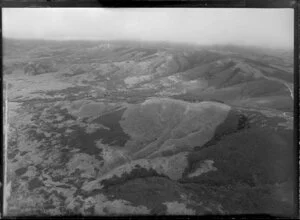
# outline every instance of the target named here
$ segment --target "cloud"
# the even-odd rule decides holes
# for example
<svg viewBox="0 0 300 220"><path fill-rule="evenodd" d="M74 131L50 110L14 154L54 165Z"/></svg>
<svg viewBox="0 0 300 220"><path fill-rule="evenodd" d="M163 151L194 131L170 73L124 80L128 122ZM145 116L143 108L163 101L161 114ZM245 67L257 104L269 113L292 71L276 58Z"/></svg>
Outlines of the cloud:
<svg viewBox="0 0 300 220"><path fill-rule="evenodd" d="M294 34L293 31L294 26L293 21L293 9L224 9L190 8L113 8L111 9L101 8L3 8L3 33L4 37L23 38L66 39L96 39L103 40L126 39L137 39L153 41L163 41L186 42L205 44L220 44L235 43L251 45L274 47L292 47Z"/></svg>

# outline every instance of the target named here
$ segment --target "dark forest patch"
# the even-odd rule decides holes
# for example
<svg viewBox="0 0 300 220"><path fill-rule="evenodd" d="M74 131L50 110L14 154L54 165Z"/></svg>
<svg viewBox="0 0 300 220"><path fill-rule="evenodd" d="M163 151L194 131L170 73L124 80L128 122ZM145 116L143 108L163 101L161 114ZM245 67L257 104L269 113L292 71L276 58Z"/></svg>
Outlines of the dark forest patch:
<svg viewBox="0 0 300 220"><path fill-rule="evenodd" d="M28 182L28 189L31 191L37 188L44 186L44 183L40 180L37 178L35 178L31 180Z"/></svg>
<svg viewBox="0 0 300 220"><path fill-rule="evenodd" d="M294 173L293 158L293 136L292 132L282 130L276 132L266 128L259 128L255 127L237 132L226 136L216 144L203 149L190 155L188 159L190 164L209 159L215 161L214 165L218 170L214 172L209 172L201 175L188 181L205 183L218 186L236 183L241 183L253 186L263 184L274 184L277 182L284 182L293 177Z"/></svg>
<svg viewBox="0 0 300 220"><path fill-rule="evenodd" d="M113 185L104 191L108 197L113 196L114 199L122 199L130 202L135 206L140 206L140 205L148 207L151 211L152 214L166 214L166 207L162 203L169 201L179 201L182 191L180 185L173 181L164 177L156 176L143 176L145 177L131 179L125 182L120 185Z"/></svg>
<svg viewBox="0 0 300 220"><path fill-rule="evenodd" d="M90 135L91 138L98 139L102 139L102 143L105 144L120 146L124 146L126 142L130 139L130 136L129 136L125 133L120 125L119 121L120 121L125 110L126 109L121 109L116 111L103 115L92 121L94 123L98 123L104 125L104 126L109 128L109 130L101 128L99 129L95 132L91 134Z"/></svg>
<svg viewBox="0 0 300 220"><path fill-rule="evenodd" d="M26 167L22 168L20 168L15 171L16 175L19 176L20 176L27 172L28 168Z"/></svg>

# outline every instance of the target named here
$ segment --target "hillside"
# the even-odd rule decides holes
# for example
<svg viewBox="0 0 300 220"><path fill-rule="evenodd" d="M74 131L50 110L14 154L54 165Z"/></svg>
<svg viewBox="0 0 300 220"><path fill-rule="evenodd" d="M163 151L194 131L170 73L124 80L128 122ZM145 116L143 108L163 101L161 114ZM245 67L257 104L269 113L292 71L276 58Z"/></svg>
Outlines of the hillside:
<svg viewBox="0 0 300 220"><path fill-rule="evenodd" d="M228 45L202 46L180 44L125 41L41 41L4 39L4 88L8 95L8 170L7 181L9 185L8 212L9 216L30 215L98 215L143 214L166 215L247 214L265 214L289 216L293 214L294 193L293 98L293 65L292 54L288 51L276 51Z"/></svg>

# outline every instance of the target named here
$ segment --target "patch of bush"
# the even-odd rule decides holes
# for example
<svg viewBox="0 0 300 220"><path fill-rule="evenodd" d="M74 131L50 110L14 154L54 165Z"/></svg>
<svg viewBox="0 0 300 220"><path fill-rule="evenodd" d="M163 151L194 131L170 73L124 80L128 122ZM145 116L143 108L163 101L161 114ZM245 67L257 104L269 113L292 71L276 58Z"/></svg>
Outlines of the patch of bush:
<svg viewBox="0 0 300 220"><path fill-rule="evenodd" d="M209 172L194 178L183 180L183 181L203 183L207 184L220 186L224 185L233 184L238 182L252 186L263 184L273 184L277 182L282 182L286 181L294 175L293 158L292 132L281 131L277 132L266 128L250 128L226 136L216 143L195 153L189 155L188 159L191 168L198 161L209 159L215 161L214 165L218 170L214 172Z"/></svg>
<svg viewBox="0 0 300 220"><path fill-rule="evenodd" d="M102 181L102 185L106 188L116 185L122 184L127 181L138 178L153 177L153 176L158 177L164 177L168 178L167 176L160 174L159 174L153 169L152 168L148 169L143 168L138 165L136 165L136 169L135 167L130 173L123 173L121 177L113 176L112 178L108 179Z"/></svg>

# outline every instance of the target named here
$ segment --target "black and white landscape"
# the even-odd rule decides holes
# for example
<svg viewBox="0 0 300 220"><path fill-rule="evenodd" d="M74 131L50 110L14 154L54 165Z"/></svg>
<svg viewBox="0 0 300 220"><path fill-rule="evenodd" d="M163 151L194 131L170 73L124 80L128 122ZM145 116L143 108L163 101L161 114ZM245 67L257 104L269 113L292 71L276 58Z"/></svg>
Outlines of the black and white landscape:
<svg viewBox="0 0 300 220"><path fill-rule="evenodd" d="M175 9L80 9L3 9L3 35L4 106L6 114L6 147L5 206L7 216L80 215L88 216L109 215L190 215L265 214L289 216L294 213L294 183L295 179L293 133L293 69L292 28L292 11L286 10L225 9L213 11L201 9ZM71 16L81 13L77 18Z"/></svg>

